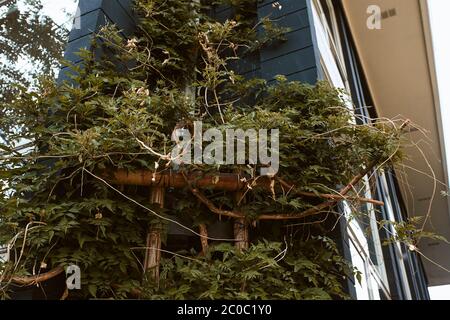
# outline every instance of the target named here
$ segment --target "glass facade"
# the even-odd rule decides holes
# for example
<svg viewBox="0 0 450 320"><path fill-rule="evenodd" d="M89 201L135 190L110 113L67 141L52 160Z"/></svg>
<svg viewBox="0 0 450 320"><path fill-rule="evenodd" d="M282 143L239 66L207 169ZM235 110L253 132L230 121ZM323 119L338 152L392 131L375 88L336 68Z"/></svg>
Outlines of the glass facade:
<svg viewBox="0 0 450 320"><path fill-rule="evenodd" d="M395 179L392 173L374 172L357 188L361 197L380 199L386 204L382 207L375 207L371 204L363 205L359 208L350 208L350 204L344 203L341 209L345 218L345 230L348 234L349 257L354 265L361 273L361 279L355 279L349 284L350 290L357 299L369 300L392 299L416 299L427 298L428 294L419 287L425 287L425 280L421 272L419 259L397 242L382 247L382 242L392 237L396 233L391 226L380 227L379 221L386 220L395 222L401 221L404 211L400 208L401 194L393 186ZM336 87L344 89L349 93L348 105L354 112L356 122L364 123L371 122L370 118L376 118L375 109L371 107L372 103L349 31L339 1L327 0L312 0L311 5L323 79L328 81ZM362 213L355 216L354 212Z"/></svg>

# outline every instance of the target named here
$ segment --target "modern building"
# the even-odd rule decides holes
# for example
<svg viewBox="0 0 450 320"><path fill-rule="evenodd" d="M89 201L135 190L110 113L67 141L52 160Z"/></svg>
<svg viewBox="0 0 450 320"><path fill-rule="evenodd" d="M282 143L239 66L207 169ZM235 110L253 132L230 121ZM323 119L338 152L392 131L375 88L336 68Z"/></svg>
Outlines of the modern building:
<svg viewBox="0 0 450 320"><path fill-rule="evenodd" d="M392 236L395 230L389 226L379 229L377 220L403 221L409 217L431 215L426 229L450 239L450 213L448 199L440 194L448 180L439 103L434 66L427 0L284 0L274 1L264 0L257 3L257 17L270 17L278 25L290 28L285 42L262 50L256 55L237 66L239 73L250 76L257 76L272 81L277 74L285 75L288 79L314 83L319 80L327 80L335 86L347 90L353 101L353 107L362 120L381 117L410 119L424 130L412 129L408 133L412 146L406 150L408 160L403 169L375 173L367 178L366 196L383 201L385 205L380 208L366 207L368 218L363 221L341 219L338 240L343 254L363 273L361 283L350 278L347 285L349 294L356 299L429 299L428 286L450 284L450 274L438 266L450 266L450 246L443 242L422 240L418 252L398 242L383 246L382 242ZM79 6L66 50L66 59L76 62L80 60L76 53L81 48L88 48L94 32L107 22L115 23L127 37L136 29L136 19L132 10L132 0L79 0ZM215 9L213 13L219 19L233 18L231 10L224 5ZM64 79L66 70L60 71L60 80ZM345 202L340 208L346 214ZM427 138L422 132L427 131Z"/></svg>

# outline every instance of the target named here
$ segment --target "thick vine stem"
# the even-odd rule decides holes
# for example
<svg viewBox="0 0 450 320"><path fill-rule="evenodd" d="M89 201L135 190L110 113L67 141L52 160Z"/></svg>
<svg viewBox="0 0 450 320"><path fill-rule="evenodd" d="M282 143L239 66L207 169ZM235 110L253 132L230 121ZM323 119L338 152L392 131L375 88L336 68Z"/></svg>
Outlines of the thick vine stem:
<svg viewBox="0 0 450 320"><path fill-rule="evenodd" d="M326 194L318 193L318 194L307 192L300 191L295 188L295 185L292 185L282 179L278 177L274 178L284 187L298 195L309 197L318 197L326 199L339 200L337 201L346 200L352 200L366 203L370 203L375 205L384 206L385 203L382 201L361 197L351 196L346 196L339 193L333 194Z"/></svg>
<svg viewBox="0 0 450 320"><path fill-rule="evenodd" d="M303 212L299 214L284 214L266 215L262 215L257 218L260 220L282 220L299 219L308 217L323 212L324 209L331 207L337 204L340 200L344 200L347 193L352 190L355 185L360 182L362 178L368 174L378 163L382 163L390 158L386 159L380 159L372 161L365 169L358 174L343 188L339 190L338 194L344 198L344 199L341 198L328 201L318 205ZM407 118L399 128L401 132L409 125L411 121Z"/></svg>
<svg viewBox="0 0 450 320"><path fill-rule="evenodd" d="M317 214L321 213L323 209L336 205L339 201L344 199L334 199L336 200L331 200L318 205L298 214L287 214L263 215L259 216L259 220L284 220L299 219L308 217ZM345 197L346 194L366 175L375 167L378 161L372 161L363 171L358 174L343 188L339 190L339 194Z"/></svg>
<svg viewBox="0 0 450 320"><path fill-rule="evenodd" d="M10 279L13 283L21 285L31 285L39 283L44 282L53 278L64 272L64 268L62 266L58 266L45 273L39 274L40 275L28 276L12 276Z"/></svg>
<svg viewBox="0 0 450 320"><path fill-rule="evenodd" d="M244 219L245 215L239 212L224 210L216 207L213 202L209 200L206 196L197 189L196 188L192 188L190 189L193 195L197 197L203 204L207 206L210 211L219 215L220 216L226 216L237 219Z"/></svg>

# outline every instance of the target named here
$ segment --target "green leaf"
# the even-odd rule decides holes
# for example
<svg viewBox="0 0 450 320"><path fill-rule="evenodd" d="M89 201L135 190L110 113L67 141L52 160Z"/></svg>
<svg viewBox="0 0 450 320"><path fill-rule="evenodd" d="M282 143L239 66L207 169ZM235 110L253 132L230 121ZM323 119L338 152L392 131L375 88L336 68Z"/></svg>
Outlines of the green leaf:
<svg viewBox="0 0 450 320"><path fill-rule="evenodd" d="M92 284L91 284L89 285L88 286L88 290L91 296L95 298L96 298L97 290L97 286Z"/></svg>

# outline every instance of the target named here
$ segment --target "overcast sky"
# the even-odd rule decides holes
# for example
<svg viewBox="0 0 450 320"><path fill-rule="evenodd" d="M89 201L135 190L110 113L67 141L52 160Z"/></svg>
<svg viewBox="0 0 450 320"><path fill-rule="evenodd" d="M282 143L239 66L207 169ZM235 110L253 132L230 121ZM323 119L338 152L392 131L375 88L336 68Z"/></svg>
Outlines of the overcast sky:
<svg viewBox="0 0 450 320"><path fill-rule="evenodd" d="M43 8L44 13L53 19L58 25L70 23L68 27L71 27L71 20L67 21L68 20L66 14L60 14L65 12L73 15L76 11L78 1L74 0L42 0Z"/></svg>

